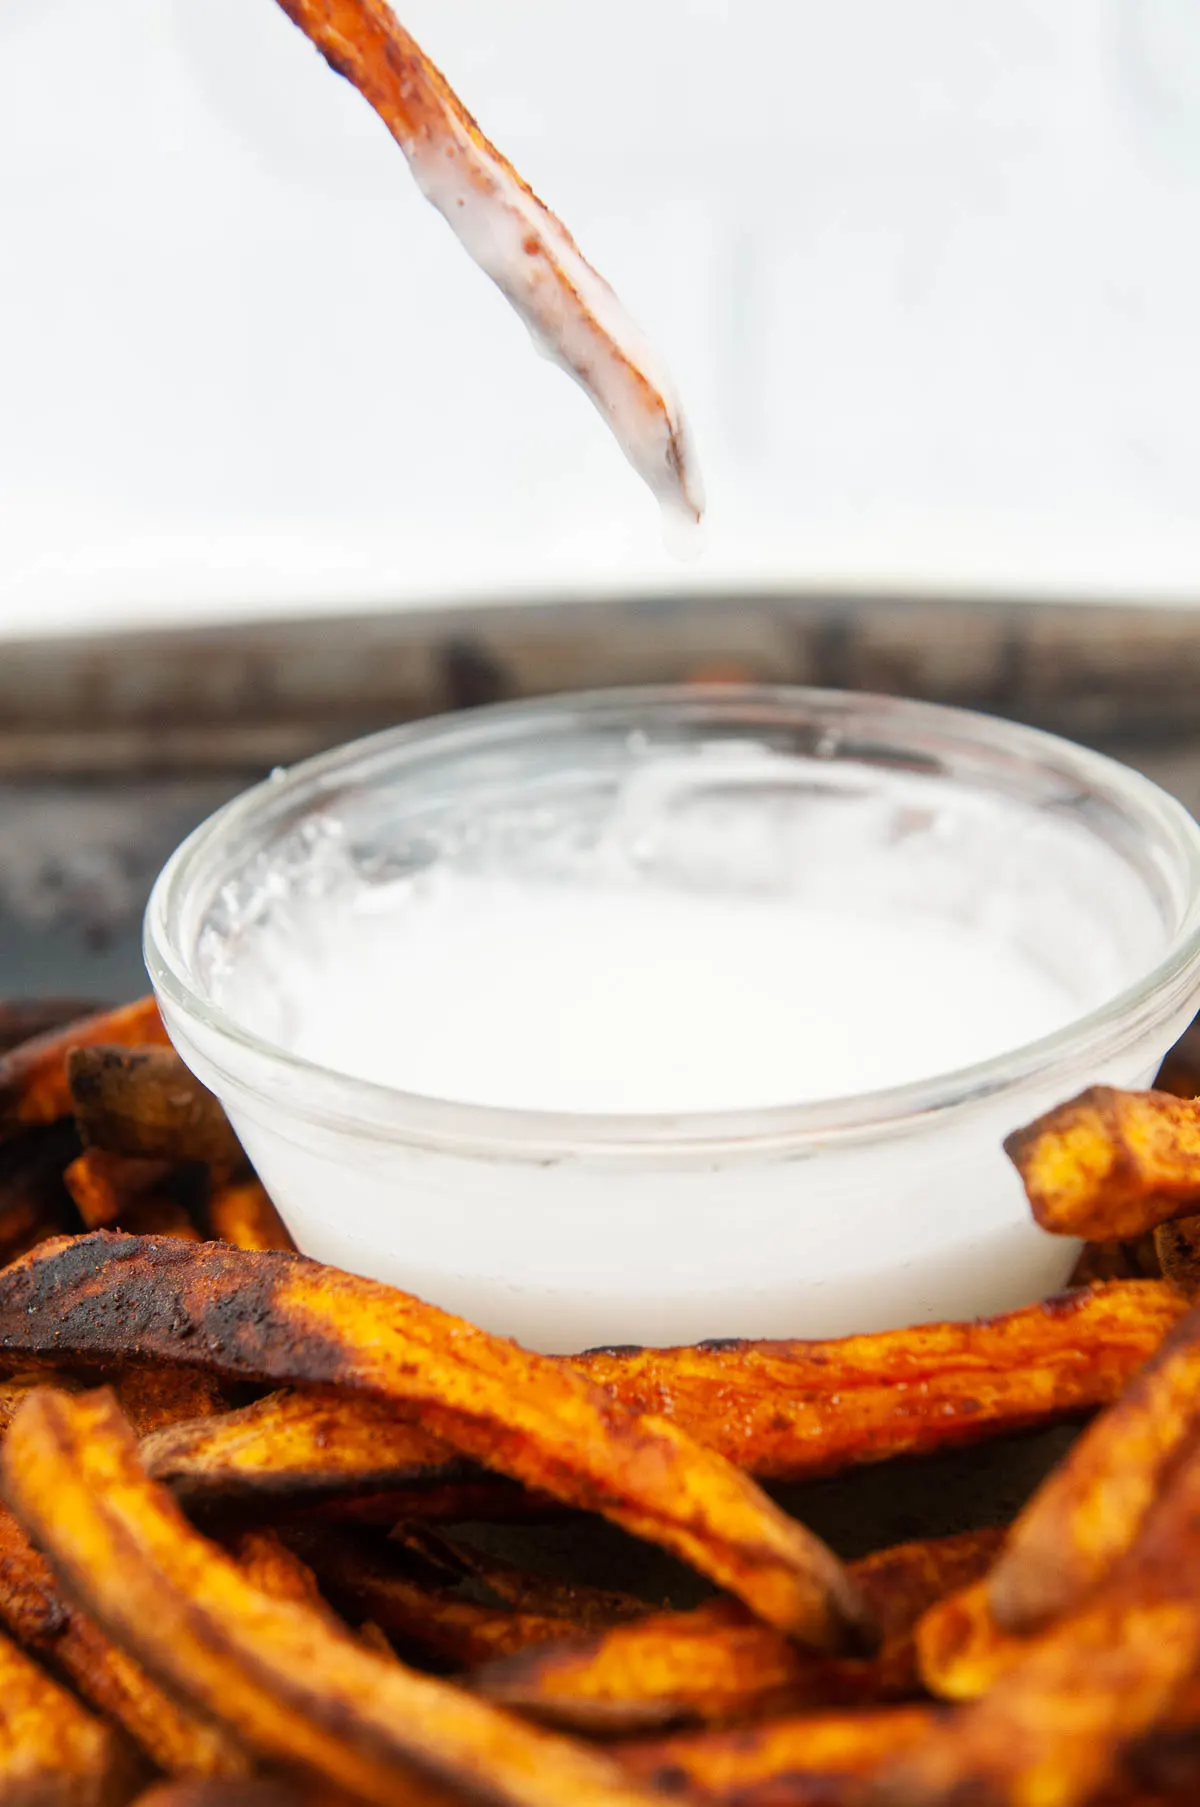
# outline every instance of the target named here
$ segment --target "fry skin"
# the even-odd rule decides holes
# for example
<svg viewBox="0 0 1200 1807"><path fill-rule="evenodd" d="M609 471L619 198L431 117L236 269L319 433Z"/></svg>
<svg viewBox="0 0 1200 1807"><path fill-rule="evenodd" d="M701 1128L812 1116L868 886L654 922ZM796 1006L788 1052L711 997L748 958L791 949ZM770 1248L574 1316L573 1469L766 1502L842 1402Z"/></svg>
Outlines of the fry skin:
<svg viewBox="0 0 1200 1807"><path fill-rule="evenodd" d="M999 1628L1027 1634L1076 1607L1134 1541L1158 1494L1168 1466L1200 1424L1200 1308L1192 1308L1114 1405L1092 1422L1015 1521L989 1581L989 1600Z"/></svg>
<svg viewBox="0 0 1200 1807"><path fill-rule="evenodd" d="M849 1648L869 1641L869 1620L857 1591L828 1547L771 1503L749 1479L663 1419L637 1416L568 1366L530 1353L389 1287L320 1266L298 1255L126 1237L104 1231L46 1246L0 1273L0 1349L73 1365L114 1358L198 1365L231 1379L333 1383L394 1405L462 1452L572 1505L596 1512L682 1557L777 1627L818 1648Z"/></svg>
<svg viewBox="0 0 1200 1807"><path fill-rule="evenodd" d="M1080 1610L1027 1641L1023 1658L997 1679L983 1698L958 1710L939 1735L884 1771L866 1793L871 1807L1032 1807L1075 1807L1116 1774L1131 1749L1166 1718L1200 1658L1200 1444L1192 1444L1171 1473L1133 1547Z"/></svg>
<svg viewBox="0 0 1200 1807"><path fill-rule="evenodd" d="M228 1173L245 1167L245 1156L218 1100L202 1086L171 1048L101 1045L74 1047L67 1055L67 1074L73 1111L87 1146L135 1158L208 1164Z"/></svg>
<svg viewBox="0 0 1200 1807"><path fill-rule="evenodd" d="M647 1807L643 1795L603 1756L533 1729L450 1686L381 1659L309 1606L271 1598L249 1583L233 1561L191 1528L164 1490L144 1476L133 1439L108 1391L75 1398L45 1388L26 1402L11 1428L2 1453L2 1483L10 1504L70 1590L107 1631L199 1712L212 1716L255 1749L383 1807L409 1802L422 1780L513 1807Z"/></svg>
<svg viewBox="0 0 1200 1807"><path fill-rule="evenodd" d="M646 1786L694 1800L736 1802L738 1807L841 1807L858 1798L857 1788L882 1765L938 1735L945 1711L923 1705L854 1713L793 1717L735 1731L700 1733L617 1747L618 1758L630 1773Z"/></svg>
<svg viewBox="0 0 1200 1807"><path fill-rule="evenodd" d="M149 997L111 1011L98 1012L24 1042L0 1059L0 1140L25 1127L48 1124L72 1114L72 1102L67 1076L67 1060L71 1049L97 1043L124 1045L166 1045L168 1039L154 1000Z"/></svg>
<svg viewBox="0 0 1200 1807"><path fill-rule="evenodd" d="M994 1529L897 1546L861 1560L850 1568L883 1630L883 1647L874 1660L822 1658L802 1651L769 1628L754 1623L734 1602L718 1601L688 1612L652 1614L586 1638L492 1663L472 1676L472 1686L489 1697L559 1727L597 1734L628 1733L684 1724L725 1725L747 1719L912 1698L920 1692L913 1629L929 1605L983 1575L1003 1535Z"/></svg>
<svg viewBox="0 0 1200 1807"><path fill-rule="evenodd" d="M1086 1289L982 1323L933 1325L824 1342L762 1342L674 1349L596 1352L566 1361L635 1411L670 1416L679 1427L761 1480L815 1479L852 1465L926 1453L1083 1413L1114 1399L1187 1309L1176 1289L1156 1282L1128 1282ZM400 1419L388 1404L296 1388L208 1426L185 1427L146 1454L153 1472L191 1500L273 1495L298 1497L418 1488L423 1476L429 1493L411 1492L409 1510L418 1517L471 1518L470 1501L459 1511L452 1484L468 1478L445 1447ZM447 1510L438 1512L437 1487L448 1487ZM482 1502L475 1517L503 1508Z"/></svg>
<svg viewBox="0 0 1200 1807"><path fill-rule="evenodd" d="M1135 1093L1095 1086L1007 1139L1004 1147L1020 1174L1036 1221L1049 1232L1103 1242L1139 1237L1170 1218L1189 1214L1200 1205L1200 1102L1154 1092Z"/></svg>

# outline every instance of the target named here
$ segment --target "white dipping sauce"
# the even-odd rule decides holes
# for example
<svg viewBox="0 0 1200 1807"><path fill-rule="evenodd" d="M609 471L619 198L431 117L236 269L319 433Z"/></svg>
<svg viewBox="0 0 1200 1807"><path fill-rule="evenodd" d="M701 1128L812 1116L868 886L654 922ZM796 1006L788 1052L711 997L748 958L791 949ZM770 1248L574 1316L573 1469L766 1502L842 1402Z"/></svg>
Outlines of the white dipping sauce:
<svg viewBox="0 0 1200 1807"><path fill-rule="evenodd" d="M437 871L401 890L378 915L350 898L298 915L295 931L319 961L293 999L288 1043L294 1052L347 1073L427 1096L516 1109L612 1113L724 1111L794 1104L894 1086L981 1061L1063 1027L1079 1010L1063 984L994 934L944 921L814 909L785 899L707 896L663 889L585 890L570 884L522 883Z"/></svg>

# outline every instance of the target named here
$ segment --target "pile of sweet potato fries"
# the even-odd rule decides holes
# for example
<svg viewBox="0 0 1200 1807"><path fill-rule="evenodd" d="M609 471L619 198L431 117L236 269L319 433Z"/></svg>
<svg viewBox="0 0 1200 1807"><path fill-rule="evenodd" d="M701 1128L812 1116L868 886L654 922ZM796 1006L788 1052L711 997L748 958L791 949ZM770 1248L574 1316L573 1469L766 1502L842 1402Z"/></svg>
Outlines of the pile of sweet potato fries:
<svg viewBox="0 0 1200 1807"><path fill-rule="evenodd" d="M482 1802L524 1807L687 1801L754 1807L1059 1807L1190 1802L1200 1798L1200 1307L1190 1308L1200 1235L1200 1111L1183 1068L1143 1096L1098 1089L1054 1112L1009 1144L1039 1223L1090 1244L1079 1287L997 1320L843 1338L539 1357L393 1289L298 1256L218 1105L176 1059L151 1001L83 1018L66 1002L0 1010L0 1803L217 1807ZM766 1488L1091 1417L1013 1524L907 1543L846 1564L774 1501ZM685 1609L501 1558L488 1526L585 1521L591 1513L682 1560L714 1590Z"/></svg>

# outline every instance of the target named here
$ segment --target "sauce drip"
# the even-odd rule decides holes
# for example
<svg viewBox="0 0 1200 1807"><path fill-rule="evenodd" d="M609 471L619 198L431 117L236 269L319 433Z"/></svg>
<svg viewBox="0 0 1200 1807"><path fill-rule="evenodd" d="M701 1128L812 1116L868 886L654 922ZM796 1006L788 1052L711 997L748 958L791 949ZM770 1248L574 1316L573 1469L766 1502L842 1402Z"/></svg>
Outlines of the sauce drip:
<svg viewBox="0 0 1200 1807"><path fill-rule="evenodd" d="M424 195L446 219L470 256L500 289L528 327L538 347L578 382L603 416L631 464L650 487L668 515L696 524L704 512L704 494L682 411L665 370L611 288L583 257L569 232L486 137L447 82L382 0L279 0L283 8L337 72L347 78L377 112L399 144Z"/></svg>

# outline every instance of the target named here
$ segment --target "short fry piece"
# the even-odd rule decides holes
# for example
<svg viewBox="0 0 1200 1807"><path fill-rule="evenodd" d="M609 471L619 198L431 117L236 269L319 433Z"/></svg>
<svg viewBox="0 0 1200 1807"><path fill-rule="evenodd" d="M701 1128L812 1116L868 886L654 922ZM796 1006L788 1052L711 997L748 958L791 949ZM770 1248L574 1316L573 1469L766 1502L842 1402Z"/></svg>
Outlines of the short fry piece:
<svg viewBox="0 0 1200 1807"><path fill-rule="evenodd" d="M1103 1242L1134 1238L1172 1217L1183 1215L1200 1206L1200 1100L1186 1100L1155 1092L1136 1093L1095 1086L1007 1139L1004 1147L1020 1173L1037 1223L1055 1233Z"/></svg>
<svg viewBox="0 0 1200 1807"><path fill-rule="evenodd" d="M126 1651L113 1642L97 1623L64 1599L44 1558L35 1550L14 1518L0 1508L0 1620L26 1649L45 1659L98 1712L121 1726L157 1767L167 1772L235 1777L248 1774L251 1766L244 1752L224 1732L179 1707Z"/></svg>
<svg viewBox="0 0 1200 1807"><path fill-rule="evenodd" d="M566 1365L535 1355L397 1290L282 1252L251 1252L102 1232L53 1244L0 1272L0 1348L69 1364L122 1358L204 1366L228 1378L333 1383L394 1405L463 1452L573 1505L602 1513L632 1532L670 1549L739 1597L759 1616L817 1647L848 1647L867 1639L869 1623L857 1591L830 1550L766 1498L750 1480L664 1420L637 1416Z"/></svg>
<svg viewBox="0 0 1200 1807"><path fill-rule="evenodd" d="M67 1059L71 1049L98 1043L126 1045L166 1044L167 1036L153 998L145 998L133 1004L84 1017L25 1042L0 1059L0 1140L23 1127L48 1124L72 1114L71 1096L67 1078Z"/></svg>
<svg viewBox="0 0 1200 1807"><path fill-rule="evenodd" d="M209 1164L228 1172L244 1167L245 1156L218 1100L195 1078L173 1050L164 1048L89 1045L72 1049L67 1058L67 1071L73 1110L87 1145L133 1157Z"/></svg>
<svg viewBox="0 0 1200 1807"><path fill-rule="evenodd" d="M86 1229L104 1228L116 1224L128 1206L146 1193L161 1186L171 1172L170 1163L115 1154L102 1149L88 1148L65 1168L63 1178Z"/></svg>
<svg viewBox="0 0 1200 1807"><path fill-rule="evenodd" d="M600 1351L565 1362L637 1412L663 1416L746 1471L765 1479L801 1481L854 1465L925 1453L1079 1414L1113 1400L1187 1309L1176 1288L1148 1280L1088 1288L984 1322L934 1325L828 1341L741 1342L662 1350ZM469 1482L461 1465L447 1469L448 1451L384 1403L297 1388L208 1427L185 1429L147 1454L153 1470L188 1498L275 1494L281 1497L413 1489L426 1469L425 1501L410 1493L413 1514L425 1519L436 1512L438 1488ZM473 1516L450 1493L444 1518Z"/></svg>
<svg viewBox="0 0 1200 1807"><path fill-rule="evenodd" d="M1168 1479L1133 1548L1082 1609L1028 1642L1024 1656L977 1701L959 1709L940 1736L888 1768L868 1797L873 1807L955 1807L968 1802L976 1807L1076 1807L1113 1775L1129 1748L1164 1720L1200 1657L1200 1445L1194 1442Z"/></svg>
<svg viewBox="0 0 1200 1807"><path fill-rule="evenodd" d="M849 1799L858 1800L857 1789L883 1765L938 1735L945 1711L926 1706L908 1706L863 1712L787 1718L736 1731L687 1734L657 1741L619 1746L617 1754L624 1767L643 1784L692 1799L737 1803L737 1807L845 1807Z"/></svg>
<svg viewBox="0 0 1200 1807"><path fill-rule="evenodd" d="M989 1597L998 1625L1011 1632L1027 1633L1074 1609L1135 1540L1161 1488L1166 1469L1200 1425L1200 1306L1191 1310L1117 1402L1090 1425L1018 1517L990 1578Z"/></svg>
<svg viewBox="0 0 1200 1807"><path fill-rule="evenodd" d="M97 1718L4 1635L0 1633L0 1797L8 1807L125 1807L136 1791L143 1774L133 1752L116 1729Z"/></svg>
<svg viewBox="0 0 1200 1807"><path fill-rule="evenodd" d="M217 1181L212 1187L207 1206L209 1232L214 1239L242 1249L255 1250L281 1249L294 1250L295 1244L265 1189L257 1179Z"/></svg>
<svg viewBox="0 0 1200 1807"><path fill-rule="evenodd" d="M689 1612L652 1614L589 1637L492 1663L472 1676L472 1684L487 1696L559 1727L593 1733L624 1733L679 1724L731 1724L747 1718L911 1698L920 1692L912 1630L930 1604L981 1576L999 1544L1001 1532L988 1530L897 1546L853 1564L850 1571L883 1628L882 1652L872 1660L826 1658L803 1652L770 1628L756 1624L733 1602L720 1601Z"/></svg>
<svg viewBox="0 0 1200 1807"><path fill-rule="evenodd" d="M415 1778L446 1784L508 1807L646 1807L641 1795L605 1757L532 1729L460 1691L381 1659L308 1606L270 1598L248 1582L235 1563L191 1528L170 1499L140 1468L134 1440L108 1392L73 1398L47 1389L30 1397L11 1428L3 1450L3 1485L9 1501L77 1598L133 1653L201 1713L212 1714L265 1755L291 1764L382 1807L409 1802Z"/></svg>

